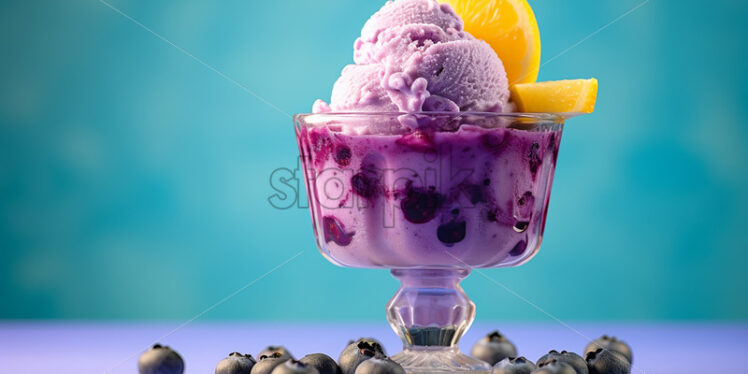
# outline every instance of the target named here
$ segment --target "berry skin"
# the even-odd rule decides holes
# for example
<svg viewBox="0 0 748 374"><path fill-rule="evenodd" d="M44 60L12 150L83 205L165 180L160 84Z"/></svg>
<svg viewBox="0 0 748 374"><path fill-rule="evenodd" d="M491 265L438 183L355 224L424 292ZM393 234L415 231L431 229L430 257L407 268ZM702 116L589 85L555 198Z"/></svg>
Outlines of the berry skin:
<svg viewBox="0 0 748 374"><path fill-rule="evenodd" d="M352 176L351 181L353 192L364 198L373 199L379 196L383 191L383 186L381 185L382 171L380 166L384 159L379 155L373 154L368 154L362 161L360 165L359 172Z"/></svg>
<svg viewBox="0 0 748 374"><path fill-rule="evenodd" d="M542 367L550 363L555 360L559 362L565 363L572 367L575 370L576 374L588 374L587 364L583 358L575 353L563 350L559 352L555 350L551 350L545 355L540 358L536 363L538 367Z"/></svg>
<svg viewBox="0 0 748 374"><path fill-rule="evenodd" d="M585 349L585 356L590 352L596 351L597 349L601 348L618 353L624 356L631 364L632 360L632 351L629 345L623 341L611 336L604 335L599 338L589 343Z"/></svg>
<svg viewBox="0 0 748 374"><path fill-rule="evenodd" d="M509 253L512 256L519 256L523 254L527 248L527 244L525 240L523 239L518 242Z"/></svg>
<svg viewBox="0 0 748 374"><path fill-rule="evenodd" d="M318 370L319 374L341 374L341 370L333 358L325 354L319 353L314 354L309 354L298 360L303 363L313 367Z"/></svg>
<svg viewBox="0 0 748 374"><path fill-rule="evenodd" d="M513 344L497 331L493 331L483 338L476 342L471 351L471 356L493 365L507 357L516 357L517 353L516 348Z"/></svg>
<svg viewBox="0 0 748 374"><path fill-rule="evenodd" d="M285 347L281 346L275 346L269 345L265 349L258 353L257 357L261 360L263 355L268 357L273 356L273 353L280 353L280 358L288 359L292 359L294 358L292 354Z"/></svg>
<svg viewBox="0 0 748 374"><path fill-rule="evenodd" d="M185 366L183 359L178 353L167 346L163 346L159 344L154 344L152 347L141 355L138 361L138 370L140 374L183 374Z"/></svg>
<svg viewBox="0 0 748 374"><path fill-rule="evenodd" d="M343 226L336 217L332 216L324 216L322 222L325 241L326 243L333 242L341 246L346 246L350 244L355 233L356 232L346 232Z"/></svg>
<svg viewBox="0 0 748 374"><path fill-rule="evenodd" d="M371 198L376 197L379 193L379 188L378 183L376 177L366 173L360 172L352 176L351 180L351 184L354 192L359 195L366 198Z"/></svg>
<svg viewBox="0 0 748 374"><path fill-rule="evenodd" d="M300 362L293 359L290 359L277 366L272 370L271 374L319 374L318 370L310 365L305 364Z"/></svg>
<svg viewBox="0 0 748 374"><path fill-rule="evenodd" d="M556 360L552 360L552 361L543 366L538 368L531 372L531 374L575 374L576 372L573 367L565 363Z"/></svg>
<svg viewBox="0 0 748 374"><path fill-rule="evenodd" d="M528 161L530 170L534 178L538 170L538 168L542 162L542 158L538 155L539 143L533 143L530 148L527 154Z"/></svg>
<svg viewBox="0 0 748 374"><path fill-rule="evenodd" d="M409 186L406 197L401 201L401 208L406 219L413 223L419 224L428 222L434 218L444 199L445 198L431 188L418 188Z"/></svg>
<svg viewBox="0 0 748 374"><path fill-rule="evenodd" d="M626 357L613 351L598 348L597 350L586 354L586 360L589 370L589 374L630 374L631 370L631 365L626 358Z"/></svg>
<svg viewBox="0 0 748 374"><path fill-rule="evenodd" d="M312 148L316 155L315 159L321 160L325 160L328 156L331 151L332 145L332 141L329 134L326 129L312 129L309 134L309 140L311 144Z"/></svg>
<svg viewBox="0 0 748 374"><path fill-rule="evenodd" d="M215 374L250 374L252 368L256 362L252 356L248 354L243 354L236 352L232 352L225 358L218 363L215 370Z"/></svg>
<svg viewBox="0 0 748 374"><path fill-rule="evenodd" d="M465 238L466 232L466 222L463 220L453 220L438 226L437 231L437 236L440 241L448 245L452 245L453 244L461 241Z"/></svg>
<svg viewBox="0 0 748 374"><path fill-rule="evenodd" d="M354 374L405 374L405 371L401 365L382 355L378 355L361 363L355 370Z"/></svg>
<svg viewBox="0 0 748 374"><path fill-rule="evenodd" d="M492 374L529 374L537 368L532 362L528 360L524 357L520 357L514 358L507 357L497 363L493 368Z"/></svg>
<svg viewBox="0 0 748 374"><path fill-rule="evenodd" d="M530 191L526 191L517 201L516 209L516 213L521 222L528 222L532 216L535 205L535 198L534 194Z"/></svg>
<svg viewBox="0 0 748 374"><path fill-rule="evenodd" d="M381 344L377 340L370 338L361 338L354 342L350 342L348 346L341 352L338 361L339 366L343 374L354 374L357 366L363 362L377 355L385 356L386 354Z"/></svg>
<svg viewBox="0 0 748 374"><path fill-rule="evenodd" d="M288 357L283 357L281 352L276 351L268 354L259 355L259 361L252 367L251 374L269 374L278 366L282 364L286 361L291 359Z"/></svg>
<svg viewBox="0 0 748 374"><path fill-rule="evenodd" d="M335 161L342 167L346 166L350 163L351 155L351 150L348 146L342 145L337 147L334 157Z"/></svg>

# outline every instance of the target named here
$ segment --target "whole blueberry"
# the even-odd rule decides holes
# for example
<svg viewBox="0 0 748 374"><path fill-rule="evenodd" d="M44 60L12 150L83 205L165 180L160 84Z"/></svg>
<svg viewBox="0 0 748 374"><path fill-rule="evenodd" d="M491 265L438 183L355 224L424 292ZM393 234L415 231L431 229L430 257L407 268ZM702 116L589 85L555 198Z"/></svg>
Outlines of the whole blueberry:
<svg viewBox="0 0 748 374"><path fill-rule="evenodd" d="M251 374L270 374L276 366L278 366L289 360L290 358L281 356L283 355L279 352L272 352L269 356L265 354L261 355L258 362L252 367Z"/></svg>
<svg viewBox="0 0 748 374"><path fill-rule="evenodd" d="M318 370L312 366L293 359L290 359L277 366L272 370L271 374L319 374Z"/></svg>
<svg viewBox="0 0 748 374"><path fill-rule="evenodd" d="M232 352L225 358L218 363L215 370L215 374L250 374L252 368L256 362L252 356L248 354L243 354L236 352Z"/></svg>
<svg viewBox="0 0 748 374"><path fill-rule="evenodd" d="M585 357L590 374L629 374L631 370L631 365L624 355L608 350L601 348L599 348L595 351L587 353Z"/></svg>
<svg viewBox="0 0 748 374"><path fill-rule="evenodd" d="M138 361L138 370L140 374L183 374L185 366L183 359L178 353L167 346L163 346L159 344L154 344L152 347L141 355Z"/></svg>
<svg viewBox="0 0 748 374"><path fill-rule="evenodd" d="M279 353L281 358L288 359L292 359L294 358L292 354L285 347L281 346L275 346L271 345L260 351L257 356L261 360L263 355L269 357L273 355L273 353Z"/></svg>
<svg viewBox="0 0 748 374"><path fill-rule="evenodd" d="M599 338L589 343L585 349L585 355L590 352L596 351L597 349L601 348L618 353L626 357L630 364L632 361L632 351L629 345L623 341L611 336L604 335Z"/></svg>
<svg viewBox="0 0 748 374"><path fill-rule="evenodd" d="M387 356L380 342L371 338L361 338L356 341L351 341L341 353L338 360L339 366L343 374L354 374L357 366L361 363L377 355Z"/></svg>
<svg viewBox="0 0 748 374"><path fill-rule="evenodd" d="M322 353L317 353L313 354L309 354L298 360L303 363L311 366L318 370L320 374L341 374L341 370L337 364L334 359L327 355Z"/></svg>
<svg viewBox="0 0 748 374"><path fill-rule="evenodd" d="M493 368L492 374L529 374L536 368L535 364L528 360L524 357L507 357L497 363Z"/></svg>
<svg viewBox="0 0 748 374"><path fill-rule="evenodd" d="M539 367L531 372L533 374L574 374L576 373L573 367L565 363L554 360L541 367Z"/></svg>
<svg viewBox="0 0 748 374"><path fill-rule="evenodd" d="M376 356L362 362L355 370L354 374L405 374L405 371L401 365L382 355L376 355Z"/></svg>
<svg viewBox="0 0 748 374"><path fill-rule="evenodd" d="M402 200L400 205L403 212L404 218L413 223L419 224L428 222L434 218L444 199L435 189L429 188L419 188L408 185L407 194Z"/></svg>
<svg viewBox="0 0 748 374"><path fill-rule="evenodd" d="M466 233L466 222L463 220L455 219L440 225L437 229L437 238L442 242L449 245L462 241L465 237Z"/></svg>
<svg viewBox="0 0 748 374"><path fill-rule="evenodd" d="M380 186L379 186L377 177L378 176L363 172L359 172L351 177L351 185L354 192L359 195L365 198L372 198L377 196L380 191Z"/></svg>
<svg viewBox="0 0 748 374"><path fill-rule="evenodd" d="M588 370L587 365L584 359L580 356L575 353L563 350L559 352L555 350L551 350L545 355L540 358L536 363L538 367L542 367L545 365L550 363L554 360L565 363L572 367L576 372L576 374L588 374Z"/></svg>
<svg viewBox="0 0 748 374"><path fill-rule="evenodd" d="M360 164L359 171L351 177L351 185L353 192L364 198L371 199L378 197L383 191L382 180L383 172L382 167L384 164L384 157L376 153L368 153L363 159Z"/></svg>
<svg viewBox="0 0 748 374"><path fill-rule="evenodd" d="M517 355L516 347L505 337L497 331L493 331L477 342L476 342L471 351L471 356L484 361L492 365L494 365L505 358L510 357L516 357Z"/></svg>

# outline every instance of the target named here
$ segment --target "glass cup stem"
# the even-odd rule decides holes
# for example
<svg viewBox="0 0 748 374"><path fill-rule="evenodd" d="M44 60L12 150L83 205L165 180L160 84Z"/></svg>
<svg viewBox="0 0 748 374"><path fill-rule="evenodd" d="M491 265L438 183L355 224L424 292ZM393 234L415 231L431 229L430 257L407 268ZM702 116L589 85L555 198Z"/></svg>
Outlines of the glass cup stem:
<svg viewBox="0 0 748 374"><path fill-rule="evenodd" d="M401 287L387 305L387 317L390 324L395 331L402 339L405 349L416 349L420 347L432 347L436 346L447 347L456 346L460 338L471 324L475 315L475 305L468 298L458 283L469 274L471 270L465 269L395 269L390 272L401 282Z"/></svg>
<svg viewBox="0 0 748 374"><path fill-rule="evenodd" d="M394 360L400 363L408 373L440 373L457 372L488 373L491 369L486 363L466 356L459 352L458 344L459 340L472 323L475 316L475 306L460 287L459 282L471 273L469 269L395 269L390 272L401 282L401 287L387 305L387 317L391 326L400 337L403 343L403 352L393 356Z"/></svg>

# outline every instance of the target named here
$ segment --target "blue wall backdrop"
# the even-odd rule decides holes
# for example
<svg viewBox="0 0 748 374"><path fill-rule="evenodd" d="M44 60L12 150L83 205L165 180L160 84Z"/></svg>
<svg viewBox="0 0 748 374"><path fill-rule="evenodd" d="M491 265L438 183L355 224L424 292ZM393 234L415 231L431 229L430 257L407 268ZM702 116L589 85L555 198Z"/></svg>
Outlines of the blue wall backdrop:
<svg viewBox="0 0 748 374"><path fill-rule="evenodd" d="M101 2L81 1L3 1L0 11L0 318L133 319L184 319L192 317L300 252L299 256L204 315L204 319L323 320L384 320L384 305L398 285L386 271L342 269L327 263L315 248L308 211L304 209L274 209L269 205L271 172L278 167L295 168L297 150L289 118ZM596 114L572 120L564 134L543 247L537 258L520 268L486 270L490 276L559 318L573 320L654 320L687 319L748 320L748 127L747 27L748 1L650 1L541 68L541 80L595 77L601 82ZM109 0L112 5L289 114L309 111L315 98L327 98L341 67L352 61L352 44L365 20L382 5L382 1L160 1ZM546 61L638 5L641 1L531 0L540 24ZM479 320L544 320L548 317L483 277L472 275L462 285L478 305Z"/></svg>

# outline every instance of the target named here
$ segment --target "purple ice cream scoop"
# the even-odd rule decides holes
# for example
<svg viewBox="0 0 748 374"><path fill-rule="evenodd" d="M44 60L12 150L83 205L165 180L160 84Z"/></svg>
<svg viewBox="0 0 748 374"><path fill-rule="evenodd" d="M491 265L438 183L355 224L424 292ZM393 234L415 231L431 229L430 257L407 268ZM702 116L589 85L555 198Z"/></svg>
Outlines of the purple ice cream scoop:
<svg viewBox="0 0 748 374"><path fill-rule="evenodd" d="M491 47L483 41L476 39L463 30L463 23L448 4L441 4L434 0L397 0L388 2L366 22L358 39L354 43L354 64L345 67L333 88L330 104L318 99L313 108L315 113L338 112L449 112L468 111L501 112L510 111L508 84L503 64Z"/></svg>

